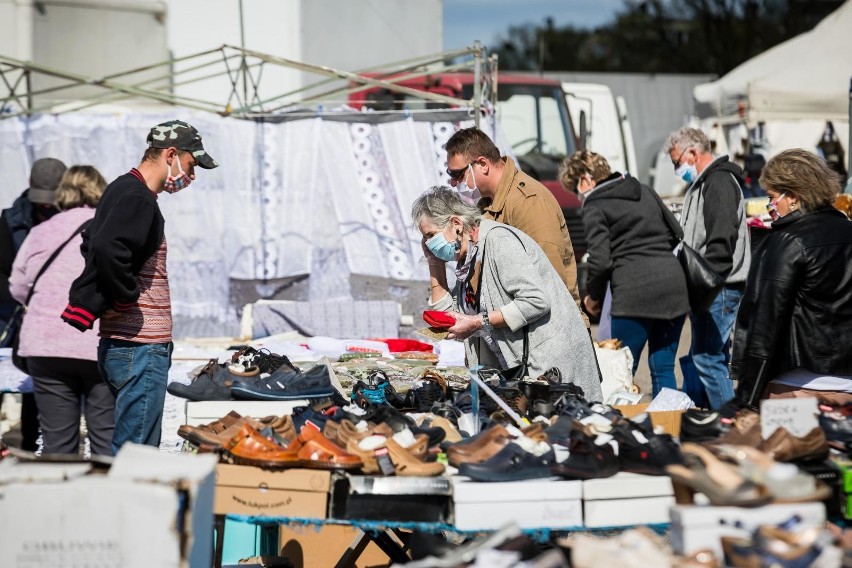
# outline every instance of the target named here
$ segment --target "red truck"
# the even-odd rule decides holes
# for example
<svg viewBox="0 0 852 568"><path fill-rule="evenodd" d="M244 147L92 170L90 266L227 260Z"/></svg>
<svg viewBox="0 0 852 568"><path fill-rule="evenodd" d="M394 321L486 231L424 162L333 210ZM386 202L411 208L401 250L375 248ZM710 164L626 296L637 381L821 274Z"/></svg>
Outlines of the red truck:
<svg viewBox="0 0 852 568"><path fill-rule="evenodd" d="M574 153L579 144L565 100L565 96L560 82L535 76L501 73L499 77L496 108L502 130L510 142L521 169L542 183L552 192L563 211L579 265L586 248L580 202L575 193L563 189L557 178L558 166L565 157ZM350 94L347 104L358 109L366 107L376 110L395 110L440 108L446 105L377 87ZM401 86L466 100L473 99L474 73L437 73L394 82ZM365 74L387 80L393 79L393 75Z"/></svg>

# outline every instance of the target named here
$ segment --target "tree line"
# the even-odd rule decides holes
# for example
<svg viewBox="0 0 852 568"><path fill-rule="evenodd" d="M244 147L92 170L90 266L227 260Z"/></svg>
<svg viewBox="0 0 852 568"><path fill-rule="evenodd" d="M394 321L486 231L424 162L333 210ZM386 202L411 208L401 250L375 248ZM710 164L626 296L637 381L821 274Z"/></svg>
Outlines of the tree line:
<svg viewBox="0 0 852 568"><path fill-rule="evenodd" d="M627 0L610 23L591 30L579 24L556 26L550 17L540 25L518 25L510 27L489 50L498 54L500 69L524 71L592 71L658 73L713 73L721 76L741 63L783 41L811 29L822 19L843 4L844 0Z"/></svg>

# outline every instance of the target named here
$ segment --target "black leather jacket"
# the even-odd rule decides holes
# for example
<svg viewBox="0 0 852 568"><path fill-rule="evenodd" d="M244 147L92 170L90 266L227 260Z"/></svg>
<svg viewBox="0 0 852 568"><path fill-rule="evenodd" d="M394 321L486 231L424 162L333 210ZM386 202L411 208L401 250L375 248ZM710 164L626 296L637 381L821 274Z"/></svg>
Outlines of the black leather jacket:
<svg viewBox="0 0 852 568"><path fill-rule="evenodd" d="M752 261L743 299L739 309L734 336L731 377L739 380L738 398L751 405L756 405L769 382L781 373L799 366L816 373L852 375L852 222L840 212L829 206L807 214L797 211L789 214L773 223L772 232Z"/></svg>

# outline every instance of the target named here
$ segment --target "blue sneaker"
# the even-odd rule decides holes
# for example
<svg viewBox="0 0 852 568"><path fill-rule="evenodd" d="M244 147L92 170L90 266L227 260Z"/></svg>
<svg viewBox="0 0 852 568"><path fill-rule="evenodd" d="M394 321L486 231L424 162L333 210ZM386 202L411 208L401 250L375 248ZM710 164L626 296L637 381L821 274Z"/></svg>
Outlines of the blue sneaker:
<svg viewBox="0 0 852 568"><path fill-rule="evenodd" d="M235 385L231 388L231 394L235 399L250 400L295 400L309 398L331 397L334 393L328 370L325 365L318 365L306 372L290 371L283 368L279 369L266 378L249 385L245 384Z"/></svg>

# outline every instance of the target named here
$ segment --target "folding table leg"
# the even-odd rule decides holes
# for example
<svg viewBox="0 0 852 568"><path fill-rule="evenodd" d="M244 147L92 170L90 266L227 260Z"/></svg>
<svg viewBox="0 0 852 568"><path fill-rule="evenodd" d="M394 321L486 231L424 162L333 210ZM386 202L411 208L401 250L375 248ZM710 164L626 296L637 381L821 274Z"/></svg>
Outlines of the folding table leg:
<svg viewBox="0 0 852 568"><path fill-rule="evenodd" d="M353 568L356 562L368 545L370 541L369 536L359 529L355 538L336 564L334 568Z"/></svg>
<svg viewBox="0 0 852 568"><path fill-rule="evenodd" d="M214 547L214 562L213 564L214 568L221 568L222 566L225 524L225 515L214 515L214 528L216 537Z"/></svg>

